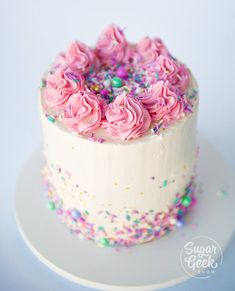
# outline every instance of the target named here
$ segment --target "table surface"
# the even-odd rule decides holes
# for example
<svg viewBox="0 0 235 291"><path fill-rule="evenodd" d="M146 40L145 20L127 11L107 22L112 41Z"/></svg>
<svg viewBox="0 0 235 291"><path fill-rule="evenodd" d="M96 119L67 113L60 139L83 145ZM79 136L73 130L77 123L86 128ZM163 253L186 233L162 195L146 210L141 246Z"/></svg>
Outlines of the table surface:
<svg viewBox="0 0 235 291"><path fill-rule="evenodd" d="M111 23L116 23L126 28L127 37L132 41L136 41L146 34L161 36L167 45L176 56L190 67L195 75L200 87L200 110L198 118L198 129L221 153L233 169L235 169L235 137L234 133L235 117L233 110L235 106L235 94L233 88L235 77L234 65L235 61L235 18L234 11L235 6L233 1L190 1L186 0L166 1L151 0L143 1L134 0L113 2L105 0L94 1L90 0L49 0L34 1L26 0L1 0L0 5L0 32L1 36L0 57L1 68L0 73L1 80L0 93L3 106L0 116L0 127L3 137L0 144L1 161L0 172L1 181L0 192L0 209L1 213L0 226L1 235L0 242L0 291L31 290L37 291L52 290L88 290L87 288L74 284L60 277L48 269L33 256L22 240L16 227L14 216L14 200L15 184L20 171L30 154L42 142L37 104L38 89L42 73L57 53L65 49L69 42L75 39L79 39L91 45L95 43L97 34L107 25ZM233 273L235 262L235 235L224 254L224 262L216 275L206 280L192 279L182 284L166 289L170 291L185 290L235 290L235 277ZM147 7L142 7L145 2Z"/></svg>

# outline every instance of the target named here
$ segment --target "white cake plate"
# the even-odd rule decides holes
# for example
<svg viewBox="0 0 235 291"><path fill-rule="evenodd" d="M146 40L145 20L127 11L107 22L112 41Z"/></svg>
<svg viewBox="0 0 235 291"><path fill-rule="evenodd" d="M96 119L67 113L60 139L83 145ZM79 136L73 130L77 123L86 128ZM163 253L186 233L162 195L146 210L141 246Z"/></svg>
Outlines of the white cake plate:
<svg viewBox="0 0 235 291"><path fill-rule="evenodd" d="M17 223L21 234L26 244L36 257L52 270L64 277L76 283L97 289L106 290L154 290L174 285L190 278L183 269L180 262L180 251L186 242L198 235L208 236L217 241L223 250L227 245L235 227L235 213L234 209L235 201L235 175L222 158L208 142L200 138L200 156L198 166L199 181L204 192L198 191L198 203L193 211L188 215L185 226L168 234L164 237L158 240L138 246L127 248L99 248L92 242L79 239L70 233L59 221L55 213L49 211L46 207L46 200L43 194L40 172L43 162L42 152L40 148L34 152L23 169L18 181L15 202ZM217 195L220 190L228 191L229 195Z"/></svg>

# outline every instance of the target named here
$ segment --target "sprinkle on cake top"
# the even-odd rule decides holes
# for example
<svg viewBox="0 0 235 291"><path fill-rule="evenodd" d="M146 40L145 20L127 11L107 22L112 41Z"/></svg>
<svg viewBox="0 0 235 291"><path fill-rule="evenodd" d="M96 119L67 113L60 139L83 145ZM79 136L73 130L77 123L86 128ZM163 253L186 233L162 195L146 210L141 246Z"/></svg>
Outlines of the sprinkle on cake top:
<svg viewBox="0 0 235 291"><path fill-rule="evenodd" d="M135 45L128 43L122 30L115 25L110 25L100 36L94 49L79 41L73 42L65 53L61 53L56 59L52 67L43 80L42 91L42 99L45 112L51 122L59 119L71 132L92 137L99 128L105 130L106 134L117 137L122 140L136 139L151 130L157 134L179 119L192 112L197 93L195 88L191 88L192 75L185 65L181 63L172 56L162 41L158 38L152 39L146 36Z"/></svg>

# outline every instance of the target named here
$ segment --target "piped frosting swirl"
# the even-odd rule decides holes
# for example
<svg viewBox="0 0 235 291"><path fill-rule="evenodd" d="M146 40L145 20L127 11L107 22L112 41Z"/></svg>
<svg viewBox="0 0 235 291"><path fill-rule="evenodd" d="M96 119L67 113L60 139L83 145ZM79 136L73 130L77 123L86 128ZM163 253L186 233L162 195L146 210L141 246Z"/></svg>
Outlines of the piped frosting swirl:
<svg viewBox="0 0 235 291"><path fill-rule="evenodd" d="M95 132L99 129L109 135L121 140L129 140L138 138L146 134L150 129L159 128L165 128L179 119L192 112L197 96L196 88L191 88L192 76L188 68L173 57L161 39L146 37L142 39L135 45L128 42L122 29L115 25L111 25L101 34L94 49L79 41L73 42L65 53L61 53L57 58L51 70L44 80L42 91L42 98L46 115L51 109L68 130L86 136Z"/></svg>

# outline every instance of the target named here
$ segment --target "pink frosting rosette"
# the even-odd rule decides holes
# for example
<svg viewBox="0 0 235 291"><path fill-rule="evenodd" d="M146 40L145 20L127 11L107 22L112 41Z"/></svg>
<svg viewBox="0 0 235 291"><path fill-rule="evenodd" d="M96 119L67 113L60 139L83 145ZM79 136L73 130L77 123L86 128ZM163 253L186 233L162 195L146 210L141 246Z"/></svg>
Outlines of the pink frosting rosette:
<svg viewBox="0 0 235 291"><path fill-rule="evenodd" d="M150 37L146 37L142 39L141 39L137 45L136 46L137 57L136 55L137 62L139 62L144 64L148 64L156 61L157 57L160 55L169 55L169 51L168 50L160 38L156 38L152 39Z"/></svg>
<svg viewBox="0 0 235 291"><path fill-rule="evenodd" d="M170 85L168 81L164 82L165 81L159 81L155 84L150 86L145 95L140 99L146 109L148 110L151 116L153 121L159 122L161 119L165 122L170 122L176 120L181 117L184 110L184 104L181 99L177 97L176 93L172 90Z"/></svg>
<svg viewBox="0 0 235 291"><path fill-rule="evenodd" d="M185 92L189 85L190 79L190 73L189 71L184 64L179 63L170 57L161 55L157 58L155 68L158 74L159 79L162 80L168 80L172 86L174 86L175 90L180 94L186 93Z"/></svg>
<svg viewBox="0 0 235 291"><path fill-rule="evenodd" d="M91 92L82 91L72 95L69 99L66 105L66 109L63 116L63 122L67 125L68 129L75 132L84 133L91 132L100 127L103 116L103 102L98 96Z"/></svg>
<svg viewBox="0 0 235 291"><path fill-rule="evenodd" d="M61 53L55 62L55 67L60 67L65 68L67 67L73 70L80 72L86 72L90 69L92 65L97 67L98 63L98 60L94 53L92 49L90 48L85 44L79 41L74 41L76 42L71 43L66 53Z"/></svg>
<svg viewBox="0 0 235 291"><path fill-rule="evenodd" d="M45 101L45 103L48 107L56 109L63 109L70 96L75 93L84 88L84 80L83 76L77 73L75 74L72 72L68 71L64 71L60 69L57 69L53 74L49 75L49 76L46 81L46 86L43 92L43 97Z"/></svg>
<svg viewBox="0 0 235 291"><path fill-rule="evenodd" d="M127 61L129 57L131 49L127 41L123 32L120 28L115 25L111 25L102 33L98 40L96 47L96 54L100 57L101 61L108 63L123 62Z"/></svg>
<svg viewBox="0 0 235 291"><path fill-rule="evenodd" d="M110 135L117 136L124 140L128 140L138 138L148 130L151 123L151 118L148 112L139 101L131 97L128 96L124 93L118 96L117 96L113 103L109 104L105 113L107 121L103 122L102 126L105 128L106 132Z"/></svg>

